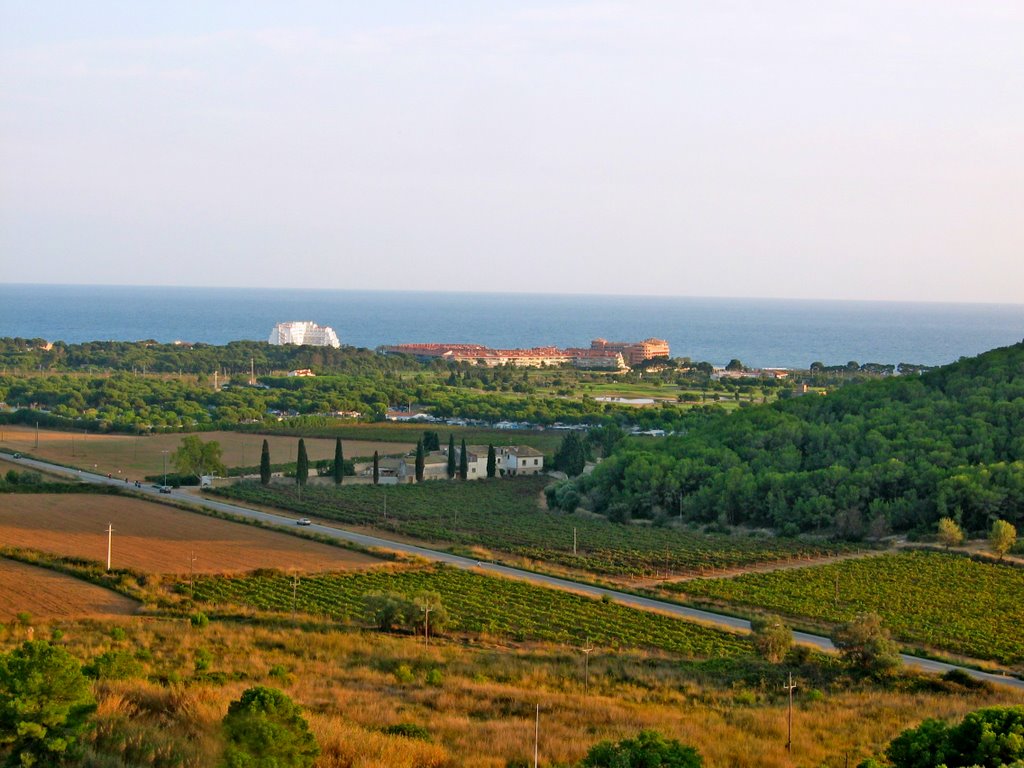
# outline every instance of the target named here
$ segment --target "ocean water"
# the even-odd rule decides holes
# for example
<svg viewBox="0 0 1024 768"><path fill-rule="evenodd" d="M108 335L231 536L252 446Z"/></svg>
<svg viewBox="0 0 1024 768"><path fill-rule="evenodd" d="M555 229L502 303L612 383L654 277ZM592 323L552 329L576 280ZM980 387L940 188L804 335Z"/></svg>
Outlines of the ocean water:
<svg viewBox="0 0 1024 768"><path fill-rule="evenodd" d="M940 364L1024 340L1024 304L1004 305L619 296L155 287L38 285L0 284L0 336L36 337L73 343L96 340L179 340L219 344L234 340L265 340L276 322L307 319L334 327L343 343L364 347L411 342L478 343L493 347L588 346L591 339L637 340L653 336L669 340L673 355L723 364L736 357L749 366L807 367L813 360L831 364L860 362Z"/></svg>

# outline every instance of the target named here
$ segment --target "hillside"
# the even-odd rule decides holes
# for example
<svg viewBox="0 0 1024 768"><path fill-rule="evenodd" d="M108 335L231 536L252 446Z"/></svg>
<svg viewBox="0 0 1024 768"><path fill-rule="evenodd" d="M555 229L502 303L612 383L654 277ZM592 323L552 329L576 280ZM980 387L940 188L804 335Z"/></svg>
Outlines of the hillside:
<svg viewBox="0 0 1024 768"><path fill-rule="evenodd" d="M685 434L657 443L628 442L589 476L576 481L584 505L618 519L680 514L691 521L772 527L784 533L832 530L848 538L933 528L939 516L955 516L968 530L981 531L998 517L1019 526L1024 522L1024 342L939 368L927 374L854 384L823 397L812 395L747 409L729 417L712 417Z"/></svg>

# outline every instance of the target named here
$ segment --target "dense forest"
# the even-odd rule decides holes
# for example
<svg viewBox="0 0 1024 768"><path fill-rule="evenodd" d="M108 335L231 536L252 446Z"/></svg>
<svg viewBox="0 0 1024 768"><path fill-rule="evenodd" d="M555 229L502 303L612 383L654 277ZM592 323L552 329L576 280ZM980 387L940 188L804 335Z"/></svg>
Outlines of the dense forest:
<svg viewBox="0 0 1024 768"><path fill-rule="evenodd" d="M811 395L739 411L732 415L706 414L685 433L662 441L626 441L590 474L573 482L583 505L618 520L639 517L679 516L692 522L771 527L788 535L808 531L834 532L848 538L933 529L939 516L952 516L970 531L981 531L999 517L1021 527L1024 522L1024 346L1023 342L915 376L905 376L847 386L826 396Z"/></svg>

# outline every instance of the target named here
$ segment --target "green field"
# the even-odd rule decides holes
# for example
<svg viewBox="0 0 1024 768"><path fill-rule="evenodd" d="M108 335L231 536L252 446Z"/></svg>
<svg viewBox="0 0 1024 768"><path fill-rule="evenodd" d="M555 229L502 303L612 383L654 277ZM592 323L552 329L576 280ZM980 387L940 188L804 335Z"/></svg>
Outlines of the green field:
<svg viewBox="0 0 1024 768"><path fill-rule="evenodd" d="M1024 664L1024 569L975 561L962 556L928 552L911 552L843 561L827 565L714 580L696 580L676 585L674 589L691 598L710 598L731 603L764 608L787 615L836 622L846 621L863 612L877 612L899 639L981 659L990 659L1012 665Z"/></svg>
<svg viewBox="0 0 1024 768"><path fill-rule="evenodd" d="M608 648L648 648L659 649L690 658L727 658L749 654L750 644L740 636L685 621L561 591L538 587L519 581L492 577L443 566L430 566L391 571L376 570L362 573L313 575L301 578L295 591L296 609L305 613L330 615L338 620L366 624L363 615L365 595L374 591L396 592L409 595L421 590L438 591L450 618L450 630L483 633L518 641L535 640L581 645L587 641ZM293 609L293 577L283 574L237 577L201 577L195 584L195 600L219 607L241 605L267 611L285 612Z"/></svg>
<svg viewBox="0 0 1024 768"><path fill-rule="evenodd" d="M788 539L698 534L669 526L619 525L599 517L545 511L539 506L541 491L550 479L543 477L459 482L440 481L398 486L307 486L300 499L293 487L267 486L248 481L216 490L218 494L234 499L287 509L297 513L377 528L429 541L486 548L608 576L631 577L664 577L801 557L819 556L836 550ZM573 554L574 528L577 541L577 554Z"/></svg>

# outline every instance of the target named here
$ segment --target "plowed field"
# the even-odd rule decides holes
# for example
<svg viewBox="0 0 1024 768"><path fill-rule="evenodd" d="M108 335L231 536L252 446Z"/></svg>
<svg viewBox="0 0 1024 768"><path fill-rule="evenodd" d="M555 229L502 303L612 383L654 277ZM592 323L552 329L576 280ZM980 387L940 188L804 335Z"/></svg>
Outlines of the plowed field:
<svg viewBox="0 0 1024 768"><path fill-rule="evenodd" d="M134 480L150 475L160 474L164 468L164 450L168 451L166 467L169 472L173 471L170 458L181 444L182 434L161 434L142 436L96 434L40 429L36 446L36 429L20 425L3 425L0 429L0 447L10 451L30 454L41 459ZM223 461L227 467L258 467L264 435L227 432L205 432L197 434L203 442L214 440L221 444ZM414 449L416 434L412 442L404 443L354 440L342 440L345 458L370 457L376 450L382 455L401 454ZM298 437L267 436L272 463L295 462ZM333 439L307 438L305 444L311 465L322 459L333 460L335 443Z"/></svg>
<svg viewBox="0 0 1024 768"><path fill-rule="evenodd" d="M187 573L190 569L190 557L194 555L193 570L198 573L232 573L260 568L295 569L306 571L342 570L365 567L381 562L371 556L255 527L212 518L162 505L129 498L70 494L5 494L0 497L0 545L35 549L61 555L81 557L100 562L106 561L108 523L113 525L112 566L152 573Z"/></svg>
<svg viewBox="0 0 1024 768"><path fill-rule="evenodd" d="M0 621L8 622L21 612L28 612L35 618L62 618L112 614L123 615L134 613L138 605L135 601L111 591L66 575L0 557Z"/></svg>

